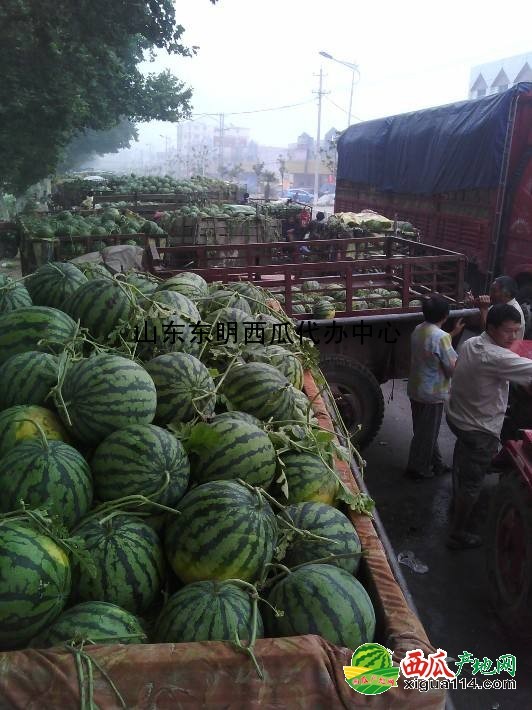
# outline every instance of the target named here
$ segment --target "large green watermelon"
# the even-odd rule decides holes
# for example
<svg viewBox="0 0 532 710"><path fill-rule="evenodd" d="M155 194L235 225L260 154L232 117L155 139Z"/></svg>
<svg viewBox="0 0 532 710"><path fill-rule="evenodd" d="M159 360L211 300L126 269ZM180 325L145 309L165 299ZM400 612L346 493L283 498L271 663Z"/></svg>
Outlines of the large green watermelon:
<svg viewBox="0 0 532 710"><path fill-rule="evenodd" d="M180 513L168 525L165 532L165 547L168 560L174 572L185 583L206 580L240 579L246 581L253 581L257 579L265 564L271 562L277 541L277 521L269 504L257 491L251 491L234 481L214 481L199 486L191 490L180 502L177 508Z"/></svg>
<svg viewBox="0 0 532 710"><path fill-rule="evenodd" d="M252 362L242 365L235 365L228 373L222 386L222 391L229 401L234 409L246 412L262 420L272 419L277 420L293 420L296 415L295 397L288 381L276 368L269 364Z"/></svg>
<svg viewBox="0 0 532 710"><path fill-rule="evenodd" d="M212 312L226 307L234 308L251 316L251 310L249 305L245 298L233 291L227 290L219 290L202 299L198 300L198 306L203 317L207 316Z"/></svg>
<svg viewBox="0 0 532 710"><path fill-rule="evenodd" d="M188 318L195 323L201 320L200 314L198 308L192 300L186 296L176 291L168 290L162 290L154 293L152 297L152 301L164 306L174 314Z"/></svg>
<svg viewBox="0 0 532 710"><path fill-rule="evenodd" d="M55 402L62 420L78 439L87 444L99 444L108 434L132 424L150 424L154 418L157 402L155 385L149 374L141 366L126 358L110 354L99 354L72 364L67 372L62 388L62 397L66 410L65 410L56 392Z"/></svg>
<svg viewBox="0 0 532 710"><path fill-rule="evenodd" d="M97 519L90 519L76 528L75 534L83 540L96 569L96 573L93 577L87 569L76 567L73 588L75 595L80 601L107 601L134 613L142 614L157 600L162 587L164 568L163 553L158 536L150 526L131 515L120 514L113 517L109 516L101 522Z"/></svg>
<svg viewBox="0 0 532 710"><path fill-rule="evenodd" d="M88 512L92 502L92 477L88 464L77 450L61 441L47 441L44 436L42 439L29 439L21 442L0 459L0 512L7 513L21 508L23 502L26 508L45 508L50 514L61 518L67 528L71 527Z"/></svg>
<svg viewBox="0 0 532 710"><path fill-rule="evenodd" d="M280 371L288 380L293 386L300 390L303 388L304 380L304 371L300 360L297 355L278 345L271 345L264 347L257 347L250 349L247 355L248 360L254 362L261 362L268 363Z"/></svg>
<svg viewBox="0 0 532 710"><path fill-rule="evenodd" d="M208 416L213 414L216 399L214 382L209 372L203 363L193 356L186 353L169 353L158 356L146 364L146 369L153 379L157 392L157 400L156 421L161 424L166 424L172 421L177 422L187 422L198 416Z"/></svg>
<svg viewBox="0 0 532 710"><path fill-rule="evenodd" d="M73 263L49 262L39 267L28 280L27 287L34 305L47 306L64 310L68 310L70 298L77 289L87 283L87 277Z"/></svg>
<svg viewBox="0 0 532 710"><path fill-rule="evenodd" d="M39 427L49 440L68 440L67 433L57 415L45 408L35 405L15 405L0 412L0 458L6 455L11 449L22 441L41 437Z"/></svg>
<svg viewBox="0 0 532 710"><path fill-rule="evenodd" d="M91 462L97 498L103 501L112 500L131 495L141 494L149 497L155 502L173 507L183 497L188 485L190 469L187 455L180 441L168 431L154 425L130 425L109 435L95 450Z"/></svg>
<svg viewBox="0 0 532 710"><path fill-rule="evenodd" d="M363 643L373 641L375 630L375 614L370 598L361 583L353 575L338 567L327 564L308 564L288 574L273 587L268 596L268 600L275 608L284 612L283 616L276 617L269 607L265 605L263 613L268 633L273 636L291 636L311 634L318 634L331 643L353 649Z"/></svg>
<svg viewBox="0 0 532 710"><path fill-rule="evenodd" d="M0 365L0 410L16 405L33 405L54 404L48 396L52 387L57 384L58 374L58 360L57 356L32 350L27 352L15 355Z"/></svg>
<svg viewBox="0 0 532 710"><path fill-rule="evenodd" d="M252 605L249 593L233 583L210 581L203 581L187 585L171 597L165 605L158 619L154 636L158 643L172 643L207 641L221 641L250 640L252 633ZM257 617L257 639L264 635L262 619L258 612Z"/></svg>
<svg viewBox="0 0 532 710"><path fill-rule="evenodd" d="M193 449L187 447L191 456L192 476L195 481L201 483L216 480L242 479L250 485L268 488L275 474L276 466L276 454L275 449L267 433L255 425L241 420L222 417L222 419L215 418L211 424L199 423L191 432L191 442L196 441Z"/></svg>
<svg viewBox="0 0 532 710"><path fill-rule="evenodd" d="M22 646L51 623L61 612L70 594L71 580L69 560L64 551L52 539L22 522L7 521L0 522L0 648L13 649Z"/></svg>
<svg viewBox="0 0 532 710"><path fill-rule="evenodd" d="M124 274L119 274L115 277L120 281L123 281L133 287L133 293L137 302L142 306L146 306L157 288L158 282L148 274L133 272L129 272Z"/></svg>
<svg viewBox="0 0 532 710"><path fill-rule="evenodd" d="M318 455L307 452L302 452L293 450L280 455L288 486L288 503L293 504L309 501L314 501L334 505L338 491L339 483L337 476L332 472Z"/></svg>
<svg viewBox="0 0 532 710"><path fill-rule="evenodd" d="M43 352L61 353L65 344L72 340L77 331L77 325L67 314L53 308L34 306L17 308L17 310L0 316L0 365L14 355L31 350L37 350Z"/></svg>
<svg viewBox="0 0 532 710"><path fill-rule="evenodd" d="M226 285L225 288L236 292L243 296L247 301L252 313L256 314L261 313L269 313L269 310L266 304L267 297L263 288L256 286L249 282L243 281L241 282L232 282Z"/></svg>
<svg viewBox="0 0 532 710"><path fill-rule="evenodd" d="M66 306L67 310L74 320L79 320L82 327L87 328L92 336L97 339L104 340L115 330L120 327L127 328L132 316L135 300L131 292L126 285L116 280L103 278L91 280L77 289Z"/></svg>
<svg viewBox="0 0 532 710"><path fill-rule="evenodd" d="M158 290L167 290L176 291L194 300L208 295L208 286L206 281L199 275L193 272L183 272L166 280L159 285Z"/></svg>
<svg viewBox="0 0 532 710"><path fill-rule="evenodd" d="M0 273L0 315L11 312L23 307L32 306L32 299L25 285L21 282L17 281L6 275Z"/></svg>
<svg viewBox="0 0 532 710"><path fill-rule="evenodd" d="M96 644L131 644L144 643L147 637L138 618L131 613L113 604L99 601L91 601L78 604L65 611L49 626L38 636L32 640L31 646L35 648L46 648L54 646L62 646L66 643L83 641Z"/></svg>
<svg viewBox="0 0 532 710"><path fill-rule="evenodd" d="M329 562L344 569L352 574L356 574L359 566L361 547L360 539L354 527L347 517L341 511L325 503L313 502L304 502L296 505L292 505L285 508L284 513L296 528L326 539L322 540L296 535L292 537L284 558L283 563L290 567L335 555L348 553L352 553L356 556Z"/></svg>

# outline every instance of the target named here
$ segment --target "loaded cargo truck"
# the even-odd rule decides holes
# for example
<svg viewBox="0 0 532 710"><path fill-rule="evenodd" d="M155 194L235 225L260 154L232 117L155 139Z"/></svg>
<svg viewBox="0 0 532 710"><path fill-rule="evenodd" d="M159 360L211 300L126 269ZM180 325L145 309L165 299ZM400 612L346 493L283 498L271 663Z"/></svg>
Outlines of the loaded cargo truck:
<svg viewBox="0 0 532 710"><path fill-rule="evenodd" d="M518 301L532 305L532 83L521 83L499 94L364 122L350 126L338 139L338 167L335 212L356 211L371 209L396 219L411 222L421 231L421 241L465 254L468 260L466 280L475 293L485 292L494 276L506 274L516 279L520 289Z"/></svg>
<svg viewBox="0 0 532 710"><path fill-rule="evenodd" d="M370 236L320 240L310 246L319 250L318 259L326 252L325 260L308 261L300 250L310 242L280 242L232 245L229 253L226 245L204 245L192 247L160 247L150 244L146 250L147 269L155 275L166 278L182 271L173 264L186 264L193 252L193 270L209 282L249 281L265 287L279 298L287 315L298 320L301 335L311 338L319 349L320 366L334 395L338 409L357 446L362 447L368 444L378 432L384 415L384 401L380 385L390 379L406 377L409 370L410 334L422 320L421 297L436 291L447 297L451 307L450 328L454 318L476 314L479 310L463 308L466 258L459 253L395 236Z"/></svg>

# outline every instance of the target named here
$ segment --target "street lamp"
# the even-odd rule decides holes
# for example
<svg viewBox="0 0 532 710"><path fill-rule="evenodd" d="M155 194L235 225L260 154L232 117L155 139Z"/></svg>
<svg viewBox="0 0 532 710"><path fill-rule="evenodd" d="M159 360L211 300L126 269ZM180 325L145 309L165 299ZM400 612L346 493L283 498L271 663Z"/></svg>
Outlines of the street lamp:
<svg viewBox="0 0 532 710"><path fill-rule="evenodd" d="M360 79L360 74L359 70L358 65L340 60L337 59L328 53L320 50L319 54L323 57L347 67L352 71L352 77L350 95L348 117L348 128L351 124L352 104L353 98L355 79L355 70L358 74Z"/></svg>

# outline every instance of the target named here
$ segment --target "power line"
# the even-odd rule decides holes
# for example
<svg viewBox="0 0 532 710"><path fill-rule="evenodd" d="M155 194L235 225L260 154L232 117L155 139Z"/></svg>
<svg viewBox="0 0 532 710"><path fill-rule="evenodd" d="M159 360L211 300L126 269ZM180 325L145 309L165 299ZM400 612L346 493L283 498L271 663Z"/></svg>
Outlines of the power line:
<svg viewBox="0 0 532 710"><path fill-rule="evenodd" d="M310 99L305 101L297 103L275 107L273 107L262 109L251 110L235 112L223 112L226 116L243 115L275 111L293 108L312 103L315 99ZM192 115L197 117L218 116L220 115L220 111L216 113L212 113L192 114Z"/></svg>
<svg viewBox="0 0 532 710"><path fill-rule="evenodd" d="M349 112L337 104L331 99L328 97L326 97L326 100L332 104L334 106L345 114L347 115L348 113ZM359 117L352 114L352 117L358 120L359 121L364 120Z"/></svg>

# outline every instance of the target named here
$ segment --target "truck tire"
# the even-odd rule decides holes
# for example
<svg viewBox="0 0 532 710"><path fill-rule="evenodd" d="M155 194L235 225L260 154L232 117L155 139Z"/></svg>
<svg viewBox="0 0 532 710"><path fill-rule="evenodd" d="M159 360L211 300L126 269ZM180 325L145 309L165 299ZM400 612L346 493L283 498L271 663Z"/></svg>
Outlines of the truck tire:
<svg viewBox="0 0 532 710"><path fill-rule="evenodd" d="M504 625L516 638L532 640L532 492L518 471L513 470L502 474L499 484L495 491L487 525L488 531L487 566L490 599L496 613Z"/></svg>
<svg viewBox="0 0 532 710"><path fill-rule="evenodd" d="M381 425L384 414L384 399L379 383L369 369L360 363L345 357L333 355L323 360L320 366L329 385L338 409L341 415L345 425L352 437L352 443L360 449L368 445L376 435Z"/></svg>

